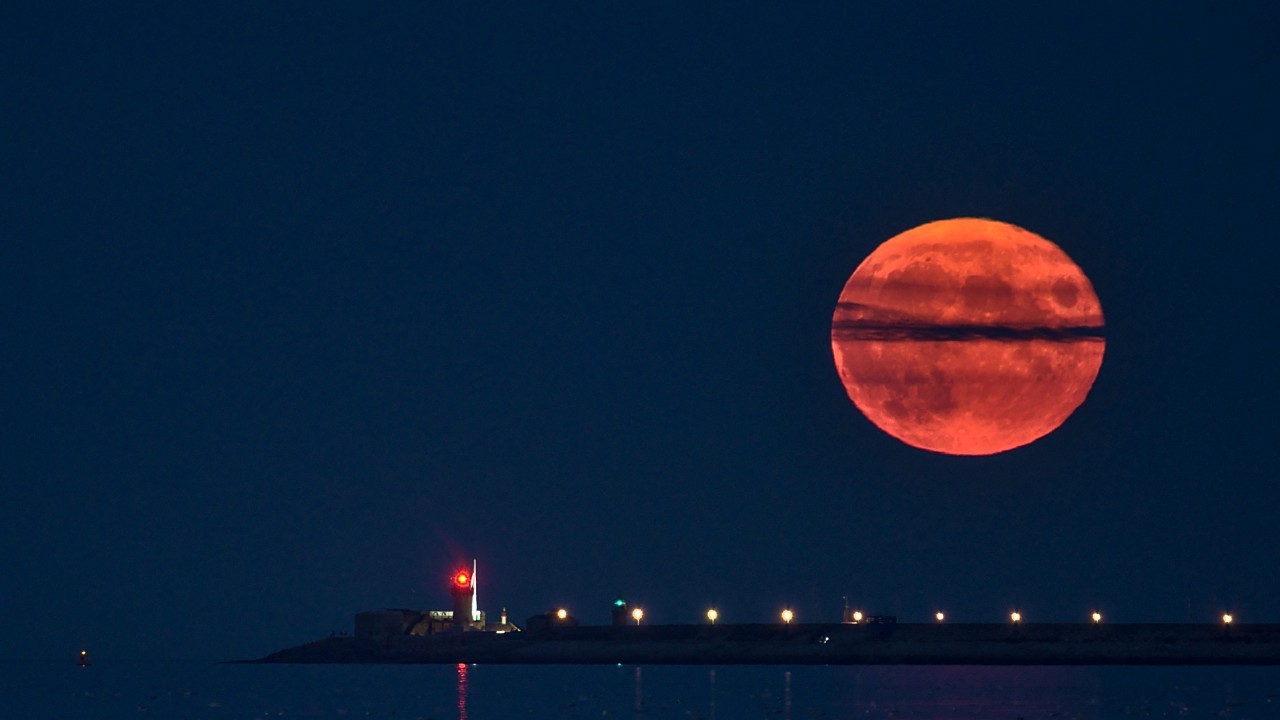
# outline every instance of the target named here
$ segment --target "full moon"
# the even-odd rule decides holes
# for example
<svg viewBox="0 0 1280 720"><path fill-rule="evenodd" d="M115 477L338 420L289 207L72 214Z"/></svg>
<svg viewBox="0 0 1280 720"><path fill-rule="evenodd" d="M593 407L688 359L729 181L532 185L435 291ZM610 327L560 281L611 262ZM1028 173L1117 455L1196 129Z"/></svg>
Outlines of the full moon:
<svg viewBox="0 0 1280 720"><path fill-rule="evenodd" d="M1099 372L1105 348L1101 305L1087 276L1056 244L1019 227L990 219L962 218L932 222L910 229L884 242L859 265L843 288L832 319L831 341L836 368L850 399L874 425L909 445L934 452L957 455L990 455L1029 444L1058 428L1083 402Z"/></svg>

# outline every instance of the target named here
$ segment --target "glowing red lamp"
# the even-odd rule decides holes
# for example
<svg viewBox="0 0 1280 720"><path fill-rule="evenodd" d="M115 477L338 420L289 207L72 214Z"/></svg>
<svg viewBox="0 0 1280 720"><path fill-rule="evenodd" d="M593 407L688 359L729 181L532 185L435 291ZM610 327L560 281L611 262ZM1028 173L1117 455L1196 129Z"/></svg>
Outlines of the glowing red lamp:
<svg viewBox="0 0 1280 720"><path fill-rule="evenodd" d="M460 572L455 575L454 580L455 584L459 587L467 587L470 581L470 577L468 573L464 572Z"/></svg>

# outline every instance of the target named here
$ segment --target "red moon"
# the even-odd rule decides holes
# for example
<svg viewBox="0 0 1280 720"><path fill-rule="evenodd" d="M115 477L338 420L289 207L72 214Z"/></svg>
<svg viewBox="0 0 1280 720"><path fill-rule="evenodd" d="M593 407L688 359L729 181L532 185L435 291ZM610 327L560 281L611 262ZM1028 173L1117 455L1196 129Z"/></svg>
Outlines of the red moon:
<svg viewBox="0 0 1280 720"><path fill-rule="evenodd" d="M858 266L845 285L833 315L831 337L835 365L851 401L878 427L909 445L934 452L958 455L989 455L1029 444L1058 428L1084 400L1099 371L1105 349L1103 312L1091 283L1077 265L1055 244L1018 226L987 219L961 218L932 222L901 233L882 244Z"/></svg>

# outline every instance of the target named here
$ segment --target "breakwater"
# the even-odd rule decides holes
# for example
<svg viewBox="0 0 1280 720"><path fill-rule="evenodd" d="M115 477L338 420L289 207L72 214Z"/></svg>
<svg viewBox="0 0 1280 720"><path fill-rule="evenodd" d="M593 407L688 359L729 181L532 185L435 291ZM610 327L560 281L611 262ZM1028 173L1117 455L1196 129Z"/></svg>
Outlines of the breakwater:
<svg viewBox="0 0 1280 720"><path fill-rule="evenodd" d="M286 649L251 662L372 664L376 663L637 664L815 664L838 665L879 664L984 665L1280 665L1280 625L1112 624L937 624L856 625L852 624L752 624L559 627L520 633L457 632L423 636L397 635L329 638Z"/></svg>

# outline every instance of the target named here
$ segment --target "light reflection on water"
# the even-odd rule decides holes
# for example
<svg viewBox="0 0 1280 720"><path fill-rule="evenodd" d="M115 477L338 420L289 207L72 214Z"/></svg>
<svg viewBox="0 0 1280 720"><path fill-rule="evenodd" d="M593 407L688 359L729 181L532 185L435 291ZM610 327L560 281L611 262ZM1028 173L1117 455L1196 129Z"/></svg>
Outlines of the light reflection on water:
<svg viewBox="0 0 1280 720"><path fill-rule="evenodd" d="M467 693L468 695L467 680L468 666L464 663L460 663L456 665L457 671L457 700L458 716L459 720L468 720L467 709Z"/></svg>
<svg viewBox="0 0 1280 720"><path fill-rule="evenodd" d="M791 671L784 671L784 691L783 710L784 720L791 720L792 699L791 680Z"/></svg>
<svg viewBox="0 0 1280 720"><path fill-rule="evenodd" d="M709 712L709 720L716 720L716 670L714 667L709 669L709 685L710 689Z"/></svg>
<svg viewBox="0 0 1280 720"><path fill-rule="evenodd" d="M0 663L0 716L20 718L280 718L297 717L489 720L513 718L679 718L683 720L758 718L789 720L864 718L871 720L1007 720L1039 718L1102 720L1113 718L1280 718L1280 668L1183 667L1179 668L930 667L560 666L276 666L144 663L120 664L100 661L90 668L74 668L71 663Z"/></svg>
<svg viewBox="0 0 1280 720"><path fill-rule="evenodd" d="M634 693L635 699L633 708L637 716L641 715L645 712L644 705L643 682L643 668L637 665L634 669Z"/></svg>

